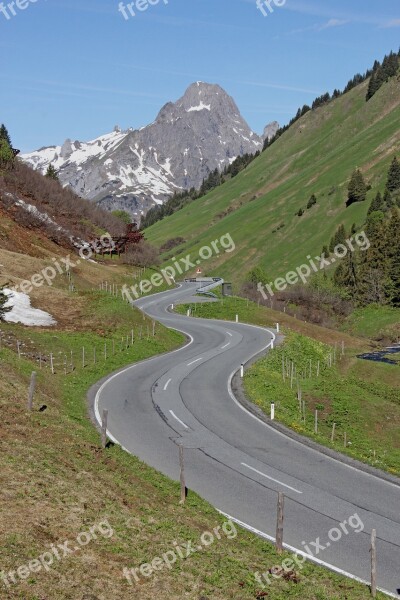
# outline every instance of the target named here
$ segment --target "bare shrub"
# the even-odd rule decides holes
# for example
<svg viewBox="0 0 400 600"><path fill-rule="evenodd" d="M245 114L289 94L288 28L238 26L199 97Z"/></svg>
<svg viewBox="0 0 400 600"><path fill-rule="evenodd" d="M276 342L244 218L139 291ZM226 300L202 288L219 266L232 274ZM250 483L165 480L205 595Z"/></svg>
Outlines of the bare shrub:
<svg viewBox="0 0 400 600"><path fill-rule="evenodd" d="M138 244L129 246L126 252L123 256L123 261L125 264L142 267L153 267L159 265L160 261L159 252L156 248L147 242L143 241Z"/></svg>
<svg viewBox="0 0 400 600"><path fill-rule="evenodd" d="M333 327L351 313L354 307L351 302L340 297L340 295L332 289L319 289L312 286L292 286L282 292L276 292L274 296L264 299L257 289L257 284L246 282L242 288L242 294L246 297L265 306L274 310L280 311L308 322L327 327Z"/></svg>
<svg viewBox="0 0 400 600"><path fill-rule="evenodd" d="M160 247L160 251L161 253L166 252L182 244L186 241L183 237L176 237L168 240Z"/></svg>
<svg viewBox="0 0 400 600"><path fill-rule="evenodd" d="M45 212L59 225L69 230L77 237L87 238L97 234L96 227L108 232L114 236L124 235L126 227L122 221L108 212L98 207L94 202L82 199L69 189L63 187L55 180L44 176L23 163L17 160L15 164L15 169L9 172L3 172L0 176L0 195L4 201L4 192L6 191L16 194L27 202L36 206L40 212ZM40 223L48 232L52 229L51 225ZM21 217L23 212L19 211L16 216ZM29 217L31 225L33 226L33 220ZM52 230L53 235L57 234Z"/></svg>

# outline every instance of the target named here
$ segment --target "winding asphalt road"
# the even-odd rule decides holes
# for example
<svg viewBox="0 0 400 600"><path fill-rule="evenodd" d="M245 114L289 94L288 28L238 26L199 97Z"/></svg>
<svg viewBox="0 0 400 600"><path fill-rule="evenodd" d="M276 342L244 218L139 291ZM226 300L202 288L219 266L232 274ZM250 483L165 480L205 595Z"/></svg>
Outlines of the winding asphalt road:
<svg viewBox="0 0 400 600"><path fill-rule="evenodd" d="M275 336L275 332L248 325L191 318L169 312L170 305L194 293L196 284L183 284L180 288L138 300L135 305L166 326L185 332L189 341L182 349L131 366L103 380L91 392L97 421L104 407L109 410L108 431L110 437L145 462L175 480L179 479L178 443L185 447L185 468L187 485L225 514L266 538L273 538L275 533L277 492L285 493L285 543L288 548L314 554L314 560L365 582L370 580L370 536L373 528L377 529L378 587L393 596L400 599L400 487L322 454L286 436L246 411L235 398L230 386L233 373L250 358L267 348ZM265 564L265 572L274 565Z"/></svg>

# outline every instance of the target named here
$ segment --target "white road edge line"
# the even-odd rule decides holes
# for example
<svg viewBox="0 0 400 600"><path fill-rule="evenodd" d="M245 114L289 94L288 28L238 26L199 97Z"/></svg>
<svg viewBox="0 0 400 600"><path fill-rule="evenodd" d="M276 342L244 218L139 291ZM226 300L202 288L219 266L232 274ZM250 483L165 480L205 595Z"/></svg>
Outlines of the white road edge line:
<svg viewBox="0 0 400 600"><path fill-rule="evenodd" d="M172 410L169 410L170 413L181 425L187 429L189 429L189 428L182 420L178 418Z"/></svg>
<svg viewBox="0 0 400 600"><path fill-rule="evenodd" d="M131 365L109 377L105 380L97 392L95 396L94 405L94 411L96 420L101 428L102 423L102 419L100 414L99 405L100 396L103 391L108 384L114 379L123 373L127 372L132 369L136 368L138 364L142 364L143 360L142 362ZM171 354L179 352L188 348L194 342L194 338L187 332L182 330L176 329L175 330L185 334L189 337L190 341L184 346L175 350L171 351ZM130 451L125 447L112 435L107 428L107 435L110 440L114 443L120 446L126 452L130 453ZM146 362L151 362L158 359L160 355L149 358Z"/></svg>
<svg viewBox="0 0 400 600"><path fill-rule="evenodd" d="M322 566L336 573L363 584L370 587L370 582L362 579L335 566L310 555L301 550L299 550L292 546L286 543L282 543L284 548L296 554L304 557L310 561L320 566ZM217 508L218 513L235 523L247 530L271 542L275 543L275 538L261 531L218 509ZM382 588L376 588L381 592L393 598L399 598L396 595Z"/></svg>
<svg viewBox="0 0 400 600"><path fill-rule="evenodd" d="M231 332L227 331L227 333L226 331L227 335L229 335L231 338L233 335Z"/></svg>
<svg viewBox="0 0 400 600"><path fill-rule="evenodd" d="M228 380L228 393L233 401L242 411L268 429L273 429L274 432L287 440L289 439L294 443L303 447L305 447L316 454L320 457L322 456L321 452L305 444L274 428L262 420L247 409L236 399L232 389L232 382L233 378L239 369L232 372ZM376 479L382 483L384 483L399 490L399 485L390 482L375 475L371 474L331 456L324 454L324 458L330 460L358 473L360 475L364 475ZM262 352L268 348L274 343L276 336L271 330L256 325L246 324L241 324L247 326L262 329L269 332L273 337L273 341L272 341L259 352Z"/></svg>
<svg viewBox="0 0 400 600"><path fill-rule="evenodd" d="M221 351L222 350L228 347L229 345L230 347L230 342L221 347Z"/></svg>
<svg viewBox="0 0 400 600"><path fill-rule="evenodd" d="M187 364L187 366L190 366L198 362L203 359L203 357L199 357L201 358L198 358L195 360Z"/></svg>
<svg viewBox="0 0 400 600"><path fill-rule="evenodd" d="M278 480L273 478L258 470L242 462L241 465L268 479L291 490L299 494L302 494L303 492L296 489Z"/></svg>
<svg viewBox="0 0 400 600"><path fill-rule="evenodd" d="M166 390L168 386L172 379L170 378L166 383L163 389L164 389L164 391Z"/></svg>
<svg viewBox="0 0 400 600"><path fill-rule="evenodd" d="M370 583L356 576L317 558L308 555L302 551L284 543L284 547L289 550L307 558L310 561L325 567L332 571L369 586ZM94 404L94 410L96 419L100 427L102 422L99 409L99 404L100 394L109 382L123 373L135 368L141 362L130 366L114 374L105 381L96 393ZM272 429L269 425L248 411L235 397L232 390L232 380L237 370L232 372L228 382L228 391L231 398L238 407L267 428ZM217 509L220 514L231 520L246 529L270 541L275 542L273 537ZM194 338L187 332L174 327L171 327L176 331L183 333L189 337L190 341L184 346L170 352L169 354L179 352L187 348L194 342ZM107 434L108 438L127 452L132 453L126 448L107 430ZM364 472L332 457L326 456L330 459L360 473ZM260 326L247 324L241 324L249 327L253 327L267 331L273 336L273 342L277 336L270 330ZM381 587L377 589L392 598L397 598L399 597ZM373 475L369 475L394 487L398 488L400 487ZM159 356L155 356L143 362L150 362L159 358ZM275 432L288 439L288 436L274 429ZM301 442L289 438L299 445L304 446ZM160 292L153 295L164 294L168 292ZM271 341L263 350L271 346ZM317 450L312 449L315 453L320 454ZM219 321L223 324L227 321ZM179 285L178 288L183 286Z"/></svg>

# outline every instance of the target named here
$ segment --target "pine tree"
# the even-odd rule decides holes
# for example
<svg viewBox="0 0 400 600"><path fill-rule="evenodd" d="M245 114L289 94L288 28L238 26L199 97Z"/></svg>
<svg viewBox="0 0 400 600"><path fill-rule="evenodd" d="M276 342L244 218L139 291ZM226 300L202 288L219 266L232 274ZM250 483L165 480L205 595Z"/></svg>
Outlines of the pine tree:
<svg viewBox="0 0 400 600"><path fill-rule="evenodd" d="M328 257L330 256L330 252L327 246L325 244L322 249L322 255L326 256L324 257Z"/></svg>
<svg viewBox="0 0 400 600"><path fill-rule="evenodd" d="M369 215L373 212L378 211L384 211L385 205L382 196L380 192L378 192L376 196L372 201L370 207L368 211L368 215Z"/></svg>
<svg viewBox="0 0 400 600"><path fill-rule="evenodd" d="M353 172L348 188L348 199L345 205L349 206L354 203L359 202L365 201L367 194L367 186L361 171L358 169Z"/></svg>
<svg viewBox="0 0 400 600"><path fill-rule="evenodd" d="M388 190L386 190L384 196L384 208L383 210L387 211L394 207L395 205L392 195Z"/></svg>
<svg viewBox="0 0 400 600"><path fill-rule="evenodd" d="M400 191L400 161L395 156L392 162L388 173L388 177L386 187L386 189L390 192Z"/></svg>
<svg viewBox="0 0 400 600"><path fill-rule="evenodd" d="M7 129L4 124L1 124L0 129L0 140L5 140L10 147L11 149L12 147L12 145L10 137Z"/></svg>
<svg viewBox="0 0 400 600"><path fill-rule="evenodd" d="M46 178L47 177L54 180L59 181L58 175L56 170L52 164L49 164L46 174Z"/></svg>
<svg viewBox="0 0 400 600"><path fill-rule="evenodd" d="M370 242L370 247L361 254L361 262L358 277L357 299L364 305L374 303L383 304L387 303L387 288L390 281L388 272L389 268L389 264L387 255L386 228L385 217L383 213L378 211L371 214L367 219L365 230Z"/></svg>
<svg viewBox="0 0 400 600"><path fill-rule="evenodd" d="M371 99L373 97L380 87L376 76L376 73L373 73L370 79L367 93L366 98L367 101Z"/></svg>
<svg viewBox="0 0 400 600"><path fill-rule="evenodd" d="M340 244L344 244L346 240L346 232L344 227L342 223L339 227L332 238L331 239L329 247L330 252L333 252L336 247Z"/></svg>
<svg viewBox="0 0 400 600"><path fill-rule="evenodd" d="M6 313L10 311L12 307L5 307L6 301L7 303L8 298L4 292L4 287L0 288L0 321L4 320L4 317Z"/></svg>
<svg viewBox="0 0 400 600"><path fill-rule="evenodd" d="M15 155L12 149L8 143L5 139L0 139L0 169L10 169L13 167Z"/></svg>
<svg viewBox="0 0 400 600"><path fill-rule="evenodd" d="M400 212L396 209L392 209L391 218L387 230L386 240L388 265L388 274L389 280L386 292L391 303L396 307L400 307Z"/></svg>

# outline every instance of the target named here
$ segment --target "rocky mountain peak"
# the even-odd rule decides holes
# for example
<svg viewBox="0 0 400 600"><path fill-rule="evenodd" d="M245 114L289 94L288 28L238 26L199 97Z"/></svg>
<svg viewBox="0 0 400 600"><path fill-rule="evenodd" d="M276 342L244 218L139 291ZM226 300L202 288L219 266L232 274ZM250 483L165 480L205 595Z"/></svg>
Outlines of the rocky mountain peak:
<svg viewBox="0 0 400 600"><path fill-rule="evenodd" d="M161 203L175 191L200 187L203 180L217 167L220 171L237 157L246 153L253 154L262 148L263 139L250 130L233 99L218 85L198 81L190 85L182 97L175 102L168 102L162 107L153 123L139 130L122 131L116 126L113 132L86 143L66 140L62 146L50 147L22 156L25 161L35 168L45 172L50 162L57 169L61 183L70 186L78 195L94 201L111 210L122 208L138 218L154 204Z"/></svg>

